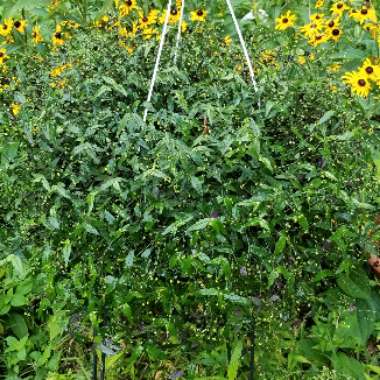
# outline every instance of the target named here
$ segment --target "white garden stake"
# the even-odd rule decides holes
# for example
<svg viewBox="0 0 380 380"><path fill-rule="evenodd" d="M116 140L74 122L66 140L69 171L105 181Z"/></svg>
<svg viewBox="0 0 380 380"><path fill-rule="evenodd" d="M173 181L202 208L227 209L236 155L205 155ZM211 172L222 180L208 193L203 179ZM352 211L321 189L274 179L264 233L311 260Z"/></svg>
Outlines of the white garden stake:
<svg viewBox="0 0 380 380"><path fill-rule="evenodd" d="M227 4L237 32L247 63L251 79L255 92L259 91L258 90L257 83L256 81L252 63L242 34L241 30L230 0L226 0Z"/></svg>
<svg viewBox="0 0 380 380"><path fill-rule="evenodd" d="M145 123L147 119L149 103L151 102L155 84L157 77L163 48L165 41L165 39L168 29L169 20L171 12L172 0L168 0L166 14L161 36L160 42L150 86L146 103L148 104L145 109L143 119ZM234 23L235 28L239 38L242 49L246 59L249 71L250 76L255 92L258 92L258 88L253 68L253 65L247 49L245 41L243 36L237 19L230 0L226 0L230 13ZM181 5L181 9L179 22L177 34L175 50L174 57L174 64L177 61L178 53L181 37L183 17L184 17L185 0L182 0ZM259 109L260 107L260 98L259 100Z"/></svg>
<svg viewBox="0 0 380 380"><path fill-rule="evenodd" d="M180 44L182 28L183 18L184 16L185 0L182 0L181 3L181 8L180 17L179 21L177 34L176 41L175 51L174 56L174 64L176 64L178 55L178 52Z"/></svg>
<svg viewBox="0 0 380 380"><path fill-rule="evenodd" d="M166 11L166 15L160 40L160 43L158 53L156 59L155 65L148 95L147 99L147 103L148 103L145 109L143 120L146 122L148 113L148 107L152 97L155 83L156 81L160 63L163 48L168 27L169 19L171 11L171 8L172 0L168 0L167 10Z"/></svg>

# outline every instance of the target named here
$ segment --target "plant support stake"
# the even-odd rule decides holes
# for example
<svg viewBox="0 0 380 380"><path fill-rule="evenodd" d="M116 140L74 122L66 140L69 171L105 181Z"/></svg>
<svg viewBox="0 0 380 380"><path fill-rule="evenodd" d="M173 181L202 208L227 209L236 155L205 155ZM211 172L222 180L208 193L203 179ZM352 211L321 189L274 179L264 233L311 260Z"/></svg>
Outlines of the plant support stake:
<svg viewBox="0 0 380 380"><path fill-rule="evenodd" d="M165 39L167 32L169 20L171 9L172 0L169 0L168 3L167 7L165 20L160 40L160 43L158 53L156 59L155 65L151 82L147 100L147 104L145 109L143 118L144 122L146 122L148 113L148 108L153 94L154 86L156 81L160 63L163 48Z"/></svg>
<svg viewBox="0 0 380 380"><path fill-rule="evenodd" d="M180 19L179 20L178 29L177 33L175 50L174 57L174 64L176 64L177 63L178 53L179 48L181 39L182 28L183 18L184 16L185 0L182 0L181 3Z"/></svg>
<svg viewBox="0 0 380 380"><path fill-rule="evenodd" d="M243 36L237 19L233 8L230 0L226 0L227 4L237 32L243 52L245 56L247 63L251 79L255 92L258 92L257 82L256 81L252 62L247 49L245 41Z"/></svg>

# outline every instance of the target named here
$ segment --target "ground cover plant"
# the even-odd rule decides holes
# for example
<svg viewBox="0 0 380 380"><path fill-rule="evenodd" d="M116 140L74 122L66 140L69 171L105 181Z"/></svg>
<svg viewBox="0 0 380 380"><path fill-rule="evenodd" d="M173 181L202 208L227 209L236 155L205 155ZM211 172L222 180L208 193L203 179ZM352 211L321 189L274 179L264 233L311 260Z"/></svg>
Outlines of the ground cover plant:
<svg viewBox="0 0 380 380"><path fill-rule="evenodd" d="M170 15L170 27L152 102L145 104L165 13L165 3L129 1L18 1L1 3L0 94L0 374L4 379L157 379L377 379L380 373L379 360L380 310L379 281L367 260L375 266L379 241L379 80L379 26L374 2L306 1L234 2L254 65L258 91L254 89L224 2L188 2L177 64L172 61L181 4L178 0ZM141 119L146 105L149 109L147 123Z"/></svg>

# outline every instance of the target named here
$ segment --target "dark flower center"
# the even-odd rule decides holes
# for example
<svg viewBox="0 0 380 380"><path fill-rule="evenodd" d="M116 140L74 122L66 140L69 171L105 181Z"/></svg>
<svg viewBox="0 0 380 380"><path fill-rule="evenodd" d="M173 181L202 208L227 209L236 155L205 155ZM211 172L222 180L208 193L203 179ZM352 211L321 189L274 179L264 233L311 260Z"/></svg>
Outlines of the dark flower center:
<svg viewBox="0 0 380 380"><path fill-rule="evenodd" d="M203 14L204 14L202 10L201 9L197 11L197 15L199 16L203 16Z"/></svg>
<svg viewBox="0 0 380 380"><path fill-rule="evenodd" d="M174 16L178 14L178 12L176 8L174 8L171 10L171 14Z"/></svg>
<svg viewBox="0 0 380 380"><path fill-rule="evenodd" d="M344 6L343 5L342 3L338 3L337 6L338 9L340 9Z"/></svg>
<svg viewBox="0 0 380 380"><path fill-rule="evenodd" d="M364 7L361 11L361 14L364 15L368 14L368 10L365 8Z"/></svg>
<svg viewBox="0 0 380 380"><path fill-rule="evenodd" d="M283 23L285 24L289 22L289 19L287 18L283 18Z"/></svg>
<svg viewBox="0 0 380 380"><path fill-rule="evenodd" d="M358 85L362 87L365 87L366 85L366 81L364 79L360 79L359 81L358 79Z"/></svg>
<svg viewBox="0 0 380 380"><path fill-rule="evenodd" d="M340 35L340 30L338 29L334 29L332 32L333 35L336 36Z"/></svg>
<svg viewBox="0 0 380 380"><path fill-rule="evenodd" d="M9 27L5 24L2 26L3 30L7 30L8 28Z"/></svg>
<svg viewBox="0 0 380 380"><path fill-rule="evenodd" d="M143 22L148 22L148 17L144 16L142 19Z"/></svg>
<svg viewBox="0 0 380 380"><path fill-rule="evenodd" d="M316 40L318 41L322 39L322 35L318 35L317 37L316 35Z"/></svg>
<svg viewBox="0 0 380 380"><path fill-rule="evenodd" d="M55 32L55 38L60 39L62 39L62 33L61 32L57 32L56 34Z"/></svg>
<svg viewBox="0 0 380 380"><path fill-rule="evenodd" d="M4 53L2 52L0 52L0 58L3 58L4 57Z"/></svg>
<svg viewBox="0 0 380 380"><path fill-rule="evenodd" d="M330 28L334 27L335 23L334 21L330 21L328 25Z"/></svg>
<svg viewBox="0 0 380 380"><path fill-rule="evenodd" d="M132 7L133 2L132 4L132 0L127 0L126 3L126 5L130 7L131 5Z"/></svg>
<svg viewBox="0 0 380 380"><path fill-rule="evenodd" d="M371 74L375 71L374 70L372 66L367 66L365 70L367 74Z"/></svg>
<svg viewBox="0 0 380 380"><path fill-rule="evenodd" d="M19 21L15 21L14 25L17 29L18 28L21 26L21 22Z"/></svg>
<svg viewBox="0 0 380 380"><path fill-rule="evenodd" d="M316 18L318 20L321 18L320 15L317 15Z"/></svg>

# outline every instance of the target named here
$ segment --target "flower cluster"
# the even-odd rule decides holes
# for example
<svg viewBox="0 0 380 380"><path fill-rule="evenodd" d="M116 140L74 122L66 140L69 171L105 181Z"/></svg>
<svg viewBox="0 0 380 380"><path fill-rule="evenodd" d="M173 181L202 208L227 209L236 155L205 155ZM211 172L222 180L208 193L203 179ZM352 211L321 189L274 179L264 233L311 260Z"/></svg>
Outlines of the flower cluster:
<svg viewBox="0 0 380 380"><path fill-rule="evenodd" d="M327 43L336 43L341 40L346 26L352 30L355 24L359 25L364 31L369 33L370 37L378 44L380 50L380 24L378 21L375 9L370 1L363 1L360 6L357 6L358 2L349 0L328 2L323 0L317 0L314 5L315 9L314 14L310 8L308 22L302 25L296 25L297 15L290 11L287 11L276 19L275 29L282 31L291 28L295 30L296 35L302 36L306 40L308 45L314 48ZM379 85L379 77L378 79L379 66L372 61L369 57L358 70L348 73L343 76L343 80L346 84L350 85L354 93L363 97L367 97L373 85ZM304 64L302 58L299 63Z"/></svg>

